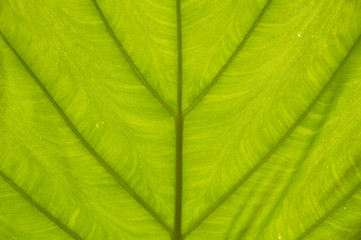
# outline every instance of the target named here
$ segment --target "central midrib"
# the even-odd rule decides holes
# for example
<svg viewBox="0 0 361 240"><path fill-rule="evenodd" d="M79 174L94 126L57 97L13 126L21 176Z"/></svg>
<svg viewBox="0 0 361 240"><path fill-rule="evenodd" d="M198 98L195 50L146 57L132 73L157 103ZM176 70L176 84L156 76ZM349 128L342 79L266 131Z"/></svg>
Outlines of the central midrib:
<svg viewBox="0 0 361 240"><path fill-rule="evenodd" d="M183 160L183 130L184 120L186 116L202 99L206 95L219 79L223 73L228 67L243 47L268 8L272 0L268 0L257 19L255 20L247 34L228 60L211 82L193 102L183 113L182 108L182 37L181 14L181 7L180 0L176 0L177 32L177 53L178 57L177 92L177 110L175 113L170 107L159 95L144 78L123 48L108 23L100 8L95 0L91 0L94 4L107 29L122 53L140 80L151 93L170 114L175 120L176 139L175 180L175 197L174 220L174 227L173 232L158 214L156 214L148 205L146 208L163 226L170 233L173 240L180 240L185 238L190 232L194 228L204 220L202 216L197 223L191 226L185 234L182 234L182 198L183 168L182 164Z"/></svg>
<svg viewBox="0 0 361 240"><path fill-rule="evenodd" d="M182 178L183 171L182 167L183 149L183 127L184 119L182 109L182 42L181 19L181 11L180 0L176 0L177 27L177 39L178 61L177 88L177 114L175 118L176 138L176 164L175 175L176 179L175 188L175 195L174 230L172 238L175 240L179 240L182 239L182 188L183 176Z"/></svg>

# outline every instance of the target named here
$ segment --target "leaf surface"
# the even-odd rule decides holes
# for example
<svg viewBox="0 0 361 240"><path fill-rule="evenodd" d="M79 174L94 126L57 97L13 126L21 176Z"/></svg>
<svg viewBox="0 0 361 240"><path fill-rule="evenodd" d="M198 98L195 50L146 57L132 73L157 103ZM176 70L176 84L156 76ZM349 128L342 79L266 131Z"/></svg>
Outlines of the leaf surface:
<svg viewBox="0 0 361 240"><path fill-rule="evenodd" d="M44 1L5 0L1 2L0 129L0 239L7 239L298 239L361 239L361 0L328 1L282 0L174 0L150 1L82 0Z"/></svg>

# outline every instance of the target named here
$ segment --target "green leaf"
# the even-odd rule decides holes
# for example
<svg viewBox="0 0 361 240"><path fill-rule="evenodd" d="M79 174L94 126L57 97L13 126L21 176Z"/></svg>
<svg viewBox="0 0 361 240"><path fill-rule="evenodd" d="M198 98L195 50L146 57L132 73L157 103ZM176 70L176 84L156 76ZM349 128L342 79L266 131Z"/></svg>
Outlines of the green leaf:
<svg viewBox="0 0 361 240"><path fill-rule="evenodd" d="M107 0L2 0L1 4L0 133L0 239L12 240L87 239L276 239L355 240L361 237L361 0L308 1L304 0L152 0L145 1Z"/></svg>

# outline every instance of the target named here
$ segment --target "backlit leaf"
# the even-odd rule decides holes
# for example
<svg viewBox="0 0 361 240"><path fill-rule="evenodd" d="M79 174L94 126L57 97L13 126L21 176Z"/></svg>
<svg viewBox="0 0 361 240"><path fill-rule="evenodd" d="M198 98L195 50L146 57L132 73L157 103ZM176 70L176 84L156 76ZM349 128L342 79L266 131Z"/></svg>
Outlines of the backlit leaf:
<svg viewBox="0 0 361 240"><path fill-rule="evenodd" d="M101 239L263 239L361 240L361 0L308 1L304 0L71 0L2 0L1 4L0 131L0 240Z"/></svg>

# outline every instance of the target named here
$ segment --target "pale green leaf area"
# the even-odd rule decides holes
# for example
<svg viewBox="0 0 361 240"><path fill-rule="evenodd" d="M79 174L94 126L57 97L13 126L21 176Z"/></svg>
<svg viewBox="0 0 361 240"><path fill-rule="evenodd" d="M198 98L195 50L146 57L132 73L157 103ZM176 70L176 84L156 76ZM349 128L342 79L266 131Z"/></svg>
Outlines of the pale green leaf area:
<svg viewBox="0 0 361 240"><path fill-rule="evenodd" d="M0 83L0 240L61 240L65 239L104 240L132 239L215 240L227 239L264 240L361 240L361 0L77 0L1 0Z"/></svg>

